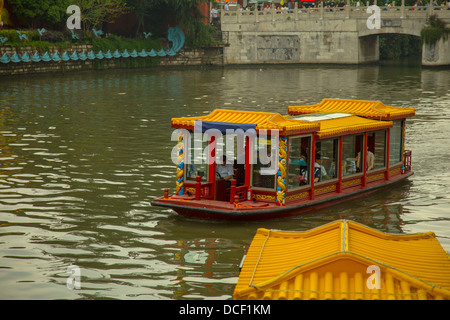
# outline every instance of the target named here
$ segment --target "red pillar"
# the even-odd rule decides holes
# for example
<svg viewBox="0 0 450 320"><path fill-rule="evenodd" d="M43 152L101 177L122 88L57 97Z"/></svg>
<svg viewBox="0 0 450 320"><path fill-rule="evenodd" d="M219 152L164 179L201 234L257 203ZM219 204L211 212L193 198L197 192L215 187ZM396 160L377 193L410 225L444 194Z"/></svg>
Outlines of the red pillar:
<svg viewBox="0 0 450 320"><path fill-rule="evenodd" d="M335 161L337 162L336 165L338 165L338 181L336 189L336 190L339 194L342 190L342 173L343 155L342 153L343 149L343 138L341 135L339 138L339 159L335 159L340 161Z"/></svg>
<svg viewBox="0 0 450 320"><path fill-rule="evenodd" d="M216 140L214 135L212 135L210 139L210 141L208 153L208 159L207 159L209 164L208 171L208 183L212 183L211 188L211 194L214 195L215 193L215 186L216 166L215 158L216 152Z"/></svg>
<svg viewBox="0 0 450 320"><path fill-rule="evenodd" d="M311 154L310 159L311 157L310 172L309 177L311 186L310 193L310 200L314 200L314 175L315 157L315 145L316 139L315 135L313 135L312 142L311 150Z"/></svg>
<svg viewBox="0 0 450 320"><path fill-rule="evenodd" d="M361 157L363 157L363 172L362 183L362 187L365 187L367 182L367 154L368 142L367 131L364 135L364 143L363 148L364 146L363 152L360 153Z"/></svg>
<svg viewBox="0 0 450 320"><path fill-rule="evenodd" d="M245 157L245 184L246 186L250 186L251 171L250 156L251 149L250 146L250 137L246 135Z"/></svg>
<svg viewBox="0 0 450 320"><path fill-rule="evenodd" d="M385 148L386 152L386 164L385 179L388 180L390 179L389 174L389 166L390 148L390 133L391 129L389 127L387 130L387 139Z"/></svg>

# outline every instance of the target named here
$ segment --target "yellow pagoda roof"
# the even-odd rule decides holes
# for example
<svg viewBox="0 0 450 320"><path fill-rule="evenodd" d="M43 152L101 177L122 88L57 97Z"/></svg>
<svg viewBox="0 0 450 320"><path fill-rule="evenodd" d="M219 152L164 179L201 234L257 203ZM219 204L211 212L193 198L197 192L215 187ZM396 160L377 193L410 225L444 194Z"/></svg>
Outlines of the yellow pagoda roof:
<svg viewBox="0 0 450 320"><path fill-rule="evenodd" d="M210 115L196 117L176 118L172 118L172 127L177 128L194 129L195 121L201 120L202 121L228 123L251 124L256 125L256 131L263 129L268 130L279 130L281 135L282 134L310 133L319 130L319 124L310 122L290 119L283 116L277 113L242 111L232 110L216 109Z"/></svg>
<svg viewBox="0 0 450 320"><path fill-rule="evenodd" d="M345 99L323 99L319 104L304 106L288 106L288 113L292 115L318 113L333 113L338 112L347 113L368 118L382 120L394 120L414 116L415 112L415 108L404 108L387 106L378 101L355 100Z"/></svg>
<svg viewBox="0 0 450 320"><path fill-rule="evenodd" d="M339 220L308 231L285 231L258 229L256 234L248 250L233 296L235 300L258 299L289 300L298 299L359 299L363 300L376 299L384 300L391 299L450 299L450 257L437 240L435 234L431 232L409 235L384 233L354 222L343 220Z"/></svg>
<svg viewBox="0 0 450 320"><path fill-rule="evenodd" d="M315 121L320 123L320 128L316 134L320 139L343 135L354 134L369 131L385 129L393 125L392 121L384 121L374 120L348 114L343 114L338 113L334 114L329 114L331 118L321 118L321 114L315 114L311 116L306 116L305 119L310 119L310 121ZM292 119L302 119L303 115L298 117ZM317 120L313 119L317 116Z"/></svg>

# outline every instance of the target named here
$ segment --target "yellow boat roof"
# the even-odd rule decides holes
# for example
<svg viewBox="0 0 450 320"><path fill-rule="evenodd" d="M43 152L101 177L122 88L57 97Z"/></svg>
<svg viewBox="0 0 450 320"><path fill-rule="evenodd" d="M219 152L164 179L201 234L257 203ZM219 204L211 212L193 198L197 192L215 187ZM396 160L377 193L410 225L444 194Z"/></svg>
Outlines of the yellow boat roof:
<svg viewBox="0 0 450 320"><path fill-rule="evenodd" d="M263 129L268 130L279 130L280 134L286 134L309 133L316 131L319 127L319 124L305 121L299 121L283 117L283 116L278 113L258 112L231 110L217 109L210 114L205 116L181 118L172 118L172 127L177 128L181 128L193 130L194 129L195 121L201 120L202 121L228 123L251 124L256 125L256 131Z"/></svg>
<svg viewBox="0 0 450 320"><path fill-rule="evenodd" d="M325 115L321 114L316 114L309 116L304 116L292 117L292 119L304 120L306 119L320 123L320 128L316 134L320 139L333 137L342 135L355 134L368 131L385 129L393 125L392 121L383 121L368 119L350 114L334 113Z"/></svg>
<svg viewBox="0 0 450 320"><path fill-rule="evenodd" d="M288 113L292 115L318 113L329 113L340 112L347 113L373 119L384 120L395 120L410 117L415 115L415 108L404 108L387 106L378 101L357 100L345 99L323 99L319 104L304 106L288 106Z"/></svg>
<svg viewBox="0 0 450 320"><path fill-rule="evenodd" d="M450 257L440 244L432 232L408 235L383 233L357 223L344 220L339 220L311 230L290 232L264 229L259 228L248 250L233 296L235 300L256 299L274 299L278 300L307 299L360 299L364 300L375 299L450 299ZM376 278L377 273L376 268L380 277Z"/></svg>
<svg viewBox="0 0 450 320"><path fill-rule="evenodd" d="M319 138L350 134L387 128L392 126L392 122L367 119L349 114L337 114L336 116L324 117L304 117L283 116L277 113L259 112L215 109L210 115L196 117L176 118L172 118L172 127L193 130L195 125L195 121L204 121L218 123L249 124L256 125L256 130L266 129L267 130L279 130L281 135L293 135L311 133L316 133Z"/></svg>

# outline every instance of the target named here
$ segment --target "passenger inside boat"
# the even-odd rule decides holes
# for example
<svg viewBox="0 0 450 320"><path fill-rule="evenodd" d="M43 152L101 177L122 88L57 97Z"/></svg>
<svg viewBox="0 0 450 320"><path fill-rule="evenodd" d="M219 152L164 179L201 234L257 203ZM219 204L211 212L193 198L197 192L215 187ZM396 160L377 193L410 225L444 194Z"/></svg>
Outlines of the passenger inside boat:
<svg viewBox="0 0 450 320"><path fill-rule="evenodd" d="M367 161L366 165L367 171L372 170L374 166L374 155L369 149L369 147L367 147L367 152L366 161ZM356 165L359 172L363 170L361 169L363 166L361 158L361 154L360 151L357 155L357 163Z"/></svg>
<svg viewBox="0 0 450 320"><path fill-rule="evenodd" d="M308 174L309 170L309 166L308 164L309 160L310 140L310 136L306 137L294 137L289 139L289 153L288 172L289 176L288 185L289 190L293 190L303 186L309 185Z"/></svg>
<svg viewBox="0 0 450 320"><path fill-rule="evenodd" d="M358 134L354 135L343 136L343 148L342 153L343 151L342 158L343 160L342 165L343 177L347 176L361 172L357 166L358 153L362 150L362 146L364 145L364 134Z"/></svg>
<svg viewBox="0 0 450 320"><path fill-rule="evenodd" d="M216 171L215 190L215 194L214 199L220 201L229 201L229 192L231 185L231 181L234 176L234 172L233 165L227 161L227 157L224 155L219 163L216 164Z"/></svg>
<svg viewBox="0 0 450 320"><path fill-rule="evenodd" d="M353 174L358 173L356 163L358 157L356 153L354 157L346 158L344 162L345 163L343 172L344 176Z"/></svg>
<svg viewBox="0 0 450 320"><path fill-rule="evenodd" d="M321 157L320 153L317 153L315 157L314 176L314 182L317 182L321 181L322 171L326 169L321 165ZM326 175L326 171L324 172L325 174L323 175Z"/></svg>
<svg viewBox="0 0 450 320"><path fill-rule="evenodd" d="M319 156L320 158L319 162L321 170L321 173L319 181L322 182L337 178L336 159L339 159L338 152L339 138L330 138L328 139L323 139L316 143L316 160Z"/></svg>
<svg viewBox="0 0 450 320"><path fill-rule="evenodd" d="M227 157L224 155L222 158L222 163L218 164L216 167L216 174L219 179L222 179L226 181L226 185L228 189L231 185L231 179L233 179L234 175L234 169L232 164L227 161Z"/></svg>

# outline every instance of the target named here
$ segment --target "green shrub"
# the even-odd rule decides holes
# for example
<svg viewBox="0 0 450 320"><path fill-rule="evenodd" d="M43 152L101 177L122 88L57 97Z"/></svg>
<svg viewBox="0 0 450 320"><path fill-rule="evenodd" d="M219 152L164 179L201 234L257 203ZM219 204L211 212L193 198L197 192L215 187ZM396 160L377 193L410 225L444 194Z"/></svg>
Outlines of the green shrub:
<svg viewBox="0 0 450 320"><path fill-rule="evenodd" d="M101 51L105 52L109 50L114 51L117 49L122 50L126 49L129 50L135 50L140 51L144 49L148 51L152 49L158 50L161 49L161 45L160 41L156 40L149 39L129 38L121 38L115 35L110 35L106 38L95 38L91 40L93 46L93 50L96 51L103 50Z"/></svg>
<svg viewBox="0 0 450 320"><path fill-rule="evenodd" d="M379 36L379 43L380 59L392 59L397 60L404 57L420 56L422 51L422 43L419 37L409 35L399 34L385 34Z"/></svg>
<svg viewBox="0 0 450 320"><path fill-rule="evenodd" d="M8 42L21 42L25 45L28 41L39 40L39 35L37 31L31 30L18 30L22 33L20 34L25 34L27 37L27 39L23 39L23 40L19 38L19 35L16 30L12 29L8 29L4 30L0 30L0 37L4 37L8 38L8 40L6 44L8 44Z"/></svg>
<svg viewBox="0 0 450 320"><path fill-rule="evenodd" d="M441 20L435 15L430 15L427 22L428 26L425 26L421 31L421 40L427 44L434 44L442 38L447 39L450 32L450 29L445 27L445 22Z"/></svg>
<svg viewBox="0 0 450 320"><path fill-rule="evenodd" d="M440 40L444 35L445 34L444 30L429 26L431 27L424 27L421 31L421 39L427 44L433 44Z"/></svg>
<svg viewBox="0 0 450 320"><path fill-rule="evenodd" d="M41 35L40 40L55 43L66 41L68 40L68 35L60 31L54 31L50 30L45 32L44 32L42 36Z"/></svg>

